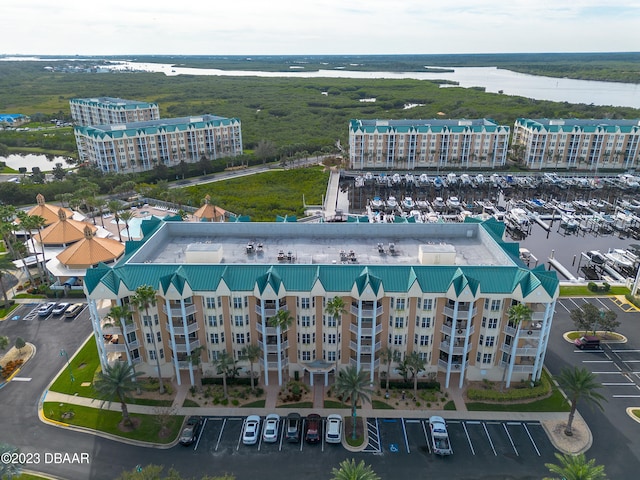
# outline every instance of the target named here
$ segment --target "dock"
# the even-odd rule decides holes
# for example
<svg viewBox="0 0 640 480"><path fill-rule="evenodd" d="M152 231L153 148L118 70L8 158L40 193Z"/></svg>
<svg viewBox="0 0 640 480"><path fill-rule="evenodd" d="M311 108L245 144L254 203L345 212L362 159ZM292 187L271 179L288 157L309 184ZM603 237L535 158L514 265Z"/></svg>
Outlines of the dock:
<svg viewBox="0 0 640 480"><path fill-rule="evenodd" d="M551 265L561 274L568 280L572 282L578 282L579 280L570 272L558 261L552 257L549 257L548 260L549 264Z"/></svg>

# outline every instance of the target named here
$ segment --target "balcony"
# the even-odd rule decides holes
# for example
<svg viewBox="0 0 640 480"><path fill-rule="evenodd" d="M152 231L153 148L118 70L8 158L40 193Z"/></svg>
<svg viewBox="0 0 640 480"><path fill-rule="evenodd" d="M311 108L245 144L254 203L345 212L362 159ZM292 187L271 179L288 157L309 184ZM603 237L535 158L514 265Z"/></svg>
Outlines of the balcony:
<svg viewBox="0 0 640 480"><path fill-rule="evenodd" d="M277 329L274 327L269 327L267 324L266 329L266 335L273 335L273 336L277 335ZM262 333L263 329L263 324L259 322L256 323L256 328L259 333Z"/></svg>
<svg viewBox="0 0 640 480"><path fill-rule="evenodd" d="M462 363L458 362L459 363L452 363L451 366L452 371L459 371L462 367ZM444 360L440 359L438 361L438 367L445 369L447 369L448 365L448 362Z"/></svg>
<svg viewBox="0 0 640 480"><path fill-rule="evenodd" d="M167 310L166 305L163 305L163 312L171 317L177 318L181 318L183 315L182 309L178 306L179 307L173 307L169 309L169 313ZM185 312L186 316L191 315L196 313L196 307L194 303L189 305L185 305Z"/></svg>
<svg viewBox="0 0 640 480"><path fill-rule="evenodd" d="M382 306L379 306L375 308L362 308L361 313L361 317L365 318L376 317L382 315L384 311ZM358 309L357 305L350 305L350 313L358 317Z"/></svg>
<svg viewBox="0 0 640 480"><path fill-rule="evenodd" d="M278 366L278 362L276 361L268 361L267 364L268 369L276 369L277 371ZM281 364L281 365L283 368L287 367L289 363L288 360L289 359L282 359Z"/></svg>
<svg viewBox="0 0 640 480"><path fill-rule="evenodd" d="M469 307L459 307L457 313L457 317L455 317L456 320L463 320L468 318L469 312ZM454 313L454 309L450 307L443 307L443 314L447 317L454 318ZM475 316L477 313L477 308L473 306L472 311L472 316Z"/></svg>
<svg viewBox="0 0 640 480"><path fill-rule="evenodd" d="M464 346L454 346L452 352L450 349L451 344L447 341L442 341L440 344L440 350L447 353L454 355L464 355Z"/></svg>
<svg viewBox="0 0 640 480"><path fill-rule="evenodd" d="M360 364L360 368L363 370L369 370L371 364L370 359L367 361L361 359ZM357 365L357 360L353 358L349 358L349 365L352 366L356 367ZM379 367L380 363L380 359L376 359L374 363L374 369Z"/></svg>
<svg viewBox="0 0 640 480"><path fill-rule="evenodd" d="M172 322L173 332L178 335L191 334L196 332L199 330L199 326L197 322L193 322L188 324L185 332L184 326L182 322ZM166 327L167 331L171 331L170 326L168 321Z"/></svg>
<svg viewBox="0 0 640 480"><path fill-rule="evenodd" d="M528 373L530 374L534 372L534 364L532 363L522 363L520 364L514 364L513 369L513 373ZM509 367L509 363L505 362L500 362L500 366L503 368L508 369Z"/></svg>
<svg viewBox="0 0 640 480"><path fill-rule="evenodd" d="M466 321L464 325L458 324L455 333L455 337L466 336ZM446 335L453 336L451 326L443 324L440 331ZM475 330L475 326L471 325L469 332L470 336L474 334Z"/></svg>
<svg viewBox="0 0 640 480"><path fill-rule="evenodd" d="M269 305L264 307L264 317L267 318L267 319L276 315L278 310L281 310L288 311L288 306L286 305L282 305L277 309L273 306ZM255 308L255 313L259 315L263 315L262 306L260 305L256 305Z"/></svg>
<svg viewBox="0 0 640 480"><path fill-rule="evenodd" d="M102 326L102 333L105 335L118 335L122 333L120 328L117 326L108 323L104 324L109 326Z"/></svg>
<svg viewBox="0 0 640 480"><path fill-rule="evenodd" d="M104 344L104 348L107 353L122 352L126 352L126 345L123 343L110 343L110 342Z"/></svg>
<svg viewBox="0 0 640 480"><path fill-rule="evenodd" d="M370 327L368 328L363 326L360 330L361 335L364 336L371 337L374 333L374 329ZM350 324L349 327L350 332L351 332L357 335L358 333L358 328L357 324ZM375 331L375 335L376 335L382 332L382 325L380 324L376 324Z"/></svg>
<svg viewBox="0 0 640 480"><path fill-rule="evenodd" d="M360 353L363 354L367 354L369 355L376 352L380 350L381 346L381 342L378 342L374 345L369 344L367 345L360 344ZM357 352L357 342L351 341L350 342L350 348L355 352Z"/></svg>
<svg viewBox="0 0 640 480"><path fill-rule="evenodd" d="M175 345L175 352L183 353L187 353L188 352L187 348L187 344L184 340L180 341L176 340ZM192 340L194 341L189 342L190 348L191 352L192 351L200 346L200 341L196 339ZM171 348L171 343L170 346Z"/></svg>
<svg viewBox="0 0 640 480"><path fill-rule="evenodd" d="M279 352L277 343L270 344L270 343L266 345L266 352L268 353L272 353L276 354ZM281 350L285 350L289 347L289 343L288 340L286 340L280 344ZM262 341L258 341L258 345L264 350L264 344Z"/></svg>
<svg viewBox="0 0 640 480"><path fill-rule="evenodd" d="M512 345L502 344L501 349L503 351L510 354L514 353L517 356L531 356L535 357L538 351L537 346L531 345L525 345L518 347L514 349Z"/></svg>

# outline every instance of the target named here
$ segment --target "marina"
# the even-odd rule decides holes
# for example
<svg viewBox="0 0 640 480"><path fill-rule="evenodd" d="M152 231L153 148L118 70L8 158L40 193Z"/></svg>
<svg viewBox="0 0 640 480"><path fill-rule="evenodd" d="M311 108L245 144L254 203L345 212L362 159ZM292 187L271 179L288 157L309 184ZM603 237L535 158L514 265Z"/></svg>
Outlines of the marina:
<svg viewBox="0 0 640 480"><path fill-rule="evenodd" d="M426 174L376 173L368 172L364 174L342 174L339 188L348 195L349 210L341 220L377 223L429 223L462 222L468 217L484 220L494 218L505 223L505 238L519 243L523 262L532 267L541 263L548 268L558 271L560 277L569 282L588 281L627 283L635 278L640 260L640 245L632 243L640 240L640 201L635 199L640 187L640 178L630 174L606 175L514 174L448 173ZM633 245L639 246L635 252Z"/></svg>

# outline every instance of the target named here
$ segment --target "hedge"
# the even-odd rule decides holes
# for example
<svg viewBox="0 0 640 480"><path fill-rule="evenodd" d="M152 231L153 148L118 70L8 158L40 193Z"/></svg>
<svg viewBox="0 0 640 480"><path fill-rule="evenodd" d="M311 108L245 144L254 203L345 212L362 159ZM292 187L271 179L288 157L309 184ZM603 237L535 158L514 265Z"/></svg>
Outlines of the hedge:
<svg viewBox="0 0 640 480"><path fill-rule="evenodd" d="M467 389L467 395L468 399L474 401L482 401L509 402L517 400L521 400L539 398L549 394L551 390L551 385L549 380L545 374L543 374L539 383L535 387L519 388L510 388L502 392L494 390L484 389Z"/></svg>
<svg viewBox="0 0 640 480"><path fill-rule="evenodd" d="M251 378L237 377L235 378L227 378L226 381L227 386L251 386ZM223 377L205 377L201 379L203 385L223 385Z"/></svg>
<svg viewBox="0 0 640 480"><path fill-rule="evenodd" d="M408 382L389 380L389 389L411 390L415 387L413 381L406 381ZM431 381L423 382L418 381L417 385L417 389L423 389L436 390L440 391L441 386L439 382L435 381ZM380 387L382 390L386 389L386 380L380 380Z"/></svg>

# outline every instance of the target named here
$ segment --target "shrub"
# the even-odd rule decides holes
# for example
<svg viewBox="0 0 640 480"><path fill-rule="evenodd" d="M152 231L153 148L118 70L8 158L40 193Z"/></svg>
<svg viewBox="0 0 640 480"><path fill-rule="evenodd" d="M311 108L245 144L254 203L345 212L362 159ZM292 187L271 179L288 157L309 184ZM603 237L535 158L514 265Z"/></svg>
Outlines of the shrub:
<svg viewBox="0 0 640 480"><path fill-rule="evenodd" d="M408 390L413 390L414 385L412 381L405 382L401 380L391 380L389 383L389 389ZM441 386L439 382L435 381L417 381L417 389L422 390L427 389L440 391ZM382 389L386 388L386 381L384 382L381 381L380 386L381 390Z"/></svg>
<svg viewBox="0 0 640 480"><path fill-rule="evenodd" d="M539 384L528 388L511 388L502 392L494 390L478 389L467 389L468 400L477 401L509 402L512 401L537 398L543 397L549 393L551 389L551 385L546 375L543 375Z"/></svg>
<svg viewBox="0 0 640 480"><path fill-rule="evenodd" d="M235 406L239 406L240 403L238 399L233 399L232 401L232 405Z"/></svg>
<svg viewBox="0 0 640 480"><path fill-rule="evenodd" d="M595 282L588 282L587 287L589 291L596 292L598 289L598 287Z"/></svg>
<svg viewBox="0 0 640 480"><path fill-rule="evenodd" d="M235 378L227 378L226 382L228 386L251 386L251 378L237 377ZM202 377L202 385L223 385L223 381L222 377Z"/></svg>
<svg viewBox="0 0 640 480"><path fill-rule="evenodd" d="M261 387L257 387L256 390L255 395L259 397L263 395L264 395L264 389Z"/></svg>

